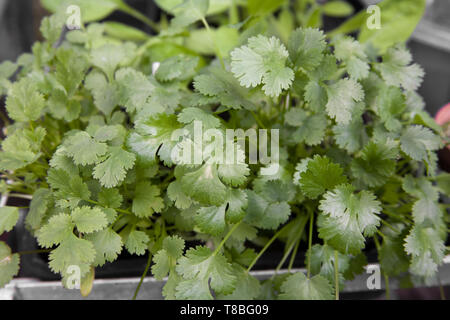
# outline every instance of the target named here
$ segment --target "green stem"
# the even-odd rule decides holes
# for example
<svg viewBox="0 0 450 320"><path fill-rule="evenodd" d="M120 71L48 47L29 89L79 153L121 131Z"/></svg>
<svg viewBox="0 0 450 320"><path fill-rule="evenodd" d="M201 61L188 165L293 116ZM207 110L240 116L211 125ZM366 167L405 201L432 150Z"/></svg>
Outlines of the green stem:
<svg viewBox="0 0 450 320"><path fill-rule="evenodd" d="M229 24L233 25L238 23L239 21L239 14L238 9L236 4L236 0L232 0L231 3L231 5L229 11Z"/></svg>
<svg viewBox="0 0 450 320"><path fill-rule="evenodd" d="M211 30L209 25L205 17L202 17L201 20L207 31L211 42L214 44L215 51L218 58L220 62L223 69L225 69L225 66L222 55L218 47Z"/></svg>
<svg viewBox="0 0 450 320"><path fill-rule="evenodd" d="M275 272L272 277L273 278L274 278L283 265L286 260L289 256L290 254L297 242L293 242L288 249L282 258L275 270Z"/></svg>
<svg viewBox="0 0 450 320"><path fill-rule="evenodd" d="M266 129L265 125L262 122L255 112L254 112L250 110L250 112L254 118L260 128Z"/></svg>
<svg viewBox="0 0 450 320"><path fill-rule="evenodd" d="M228 239L232 234L239 226L242 222L242 221L236 224L231 228L227 234L219 244L215 250L214 249L213 256L217 255L217 254L223 246Z"/></svg>
<svg viewBox="0 0 450 320"><path fill-rule="evenodd" d="M288 267L288 271L290 272L293 266L295 258L297 254L300 242L301 242L301 238L299 238L296 243L293 254L292 253L291 257Z"/></svg>
<svg viewBox="0 0 450 320"><path fill-rule="evenodd" d="M285 229L280 229L266 244L256 257L254 258L252 262L249 266L246 271L247 273L251 270L258 260L264 253L268 248L278 237L284 230Z"/></svg>
<svg viewBox="0 0 450 320"><path fill-rule="evenodd" d="M127 210L122 209L118 208L114 208L114 210L118 212L132 215L133 213ZM104 206L100 203L94 200L89 199L87 200L86 201L93 204L98 205L103 207Z"/></svg>
<svg viewBox="0 0 450 320"><path fill-rule="evenodd" d="M400 234L400 231L394 227L389 223L383 219L381 219L381 222L395 232L399 234Z"/></svg>
<svg viewBox="0 0 450 320"><path fill-rule="evenodd" d="M146 277L147 274L151 263L152 257L152 255L149 251L148 256L148 258L146 266L144 271L140 279L140 281L137 287L133 296L132 300L136 300L137 296L139 292L145 277Z"/></svg>
<svg viewBox="0 0 450 320"><path fill-rule="evenodd" d="M338 255L338 251L336 250L334 250L334 258L335 284L335 296L336 300L339 300L339 268Z"/></svg>
<svg viewBox="0 0 450 320"><path fill-rule="evenodd" d="M385 285L386 297L387 300L390 300L390 292L389 279L388 275L383 272L384 277L385 281Z"/></svg>
<svg viewBox="0 0 450 320"><path fill-rule="evenodd" d="M310 217L309 237L308 244L308 254L307 271L307 275L308 279L310 278L311 270L311 257L312 239L313 227L314 217L313 212L311 212Z"/></svg>
<svg viewBox="0 0 450 320"><path fill-rule="evenodd" d="M389 300L390 300L390 294L389 279L388 275L384 272L383 271L384 280L385 278L385 283L386 299ZM378 255L379 255L380 249L381 251L381 246L377 237L375 235L373 238L374 240ZM382 238L384 239L384 237L382 234Z"/></svg>
<svg viewBox="0 0 450 320"><path fill-rule="evenodd" d="M144 23L154 30L155 32L159 33L160 31L158 24L148 18L140 12L136 10L128 5L124 3L120 5L119 9L124 12L137 19Z"/></svg>

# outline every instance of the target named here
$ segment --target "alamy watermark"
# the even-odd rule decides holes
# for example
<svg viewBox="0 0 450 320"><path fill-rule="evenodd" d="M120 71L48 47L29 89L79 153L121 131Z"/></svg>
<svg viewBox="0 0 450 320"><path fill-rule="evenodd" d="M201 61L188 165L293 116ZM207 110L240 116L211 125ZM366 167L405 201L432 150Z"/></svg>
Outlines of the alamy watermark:
<svg viewBox="0 0 450 320"><path fill-rule="evenodd" d="M379 6L375 5L369 5L366 11L370 15L367 20L366 23L368 29L370 30L377 29L381 29L381 10Z"/></svg>
<svg viewBox="0 0 450 320"><path fill-rule="evenodd" d="M81 20L81 10L79 6L75 5L69 5L66 10L66 15L67 13L68 17L66 21L66 27L70 30L81 29L82 25Z"/></svg>

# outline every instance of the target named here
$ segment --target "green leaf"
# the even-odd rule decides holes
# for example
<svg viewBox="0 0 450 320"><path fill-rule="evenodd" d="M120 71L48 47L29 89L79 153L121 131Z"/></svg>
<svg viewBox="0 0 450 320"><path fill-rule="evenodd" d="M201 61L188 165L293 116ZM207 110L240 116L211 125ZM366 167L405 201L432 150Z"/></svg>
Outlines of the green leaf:
<svg viewBox="0 0 450 320"><path fill-rule="evenodd" d="M141 217L148 217L152 216L154 212L160 212L164 208L164 204L163 200L160 196L160 187L144 181L137 184L133 200L132 207L132 211L136 216Z"/></svg>
<svg viewBox="0 0 450 320"><path fill-rule="evenodd" d="M32 200L30 204L30 208L25 220L27 225L33 230L39 229L41 226L44 218L46 214L50 203L50 199L51 191L45 188L41 188L36 190L33 196Z"/></svg>
<svg viewBox="0 0 450 320"><path fill-rule="evenodd" d="M195 22L205 18L207 12L209 7L209 0L184 0L182 3L172 9L175 16L171 21L171 27L176 29L180 29L186 27Z"/></svg>
<svg viewBox="0 0 450 320"><path fill-rule="evenodd" d="M56 65L56 72L55 76L58 81L65 89L66 93L69 97L73 95L84 78L85 72L88 67L88 63L85 57L73 50L63 48L59 48L56 53L57 62Z"/></svg>
<svg viewBox="0 0 450 320"><path fill-rule="evenodd" d="M376 215L381 212L381 204L371 192L364 190L356 194L353 193L354 189L352 185L344 184L337 187L332 191L328 191L320 202L319 208L325 215L318 221L320 237L326 241L330 245L344 253L357 254L364 246L364 236L372 236L376 231L380 223L380 218Z"/></svg>
<svg viewBox="0 0 450 320"><path fill-rule="evenodd" d="M181 181L177 180L170 183L167 189L167 194L170 200L174 201L175 205L178 209L186 209L190 207L195 202L183 192Z"/></svg>
<svg viewBox="0 0 450 320"><path fill-rule="evenodd" d="M129 169L133 168L136 156L132 153L128 152L124 150L120 147L109 147L106 160L102 162L97 164L94 169L93 174L94 178L98 179L102 185L107 188L115 187L121 183L125 178L126 174Z"/></svg>
<svg viewBox="0 0 450 320"><path fill-rule="evenodd" d="M227 192L227 188L221 181L218 176L216 165L212 164L206 164L193 171L185 174L181 180L182 188L183 192L198 202L209 205L221 205L225 200Z"/></svg>
<svg viewBox="0 0 450 320"><path fill-rule="evenodd" d="M248 205L245 218L245 221L250 224L259 228L266 229L275 229L279 227L279 225L287 221L289 217L291 212L290 207L288 203L284 201L280 202L270 202L260 195L251 190L247 190Z"/></svg>
<svg viewBox="0 0 450 320"><path fill-rule="evenodd" d="M150 239L146 233L142 231L134 230L132 231L131 231L127 238L125 242L125 246L128 251L130 254L143 255L148 248L148 243Z"/></svg>
<svg viewBox="0 0 450 320"><path fill-rule="evenodd" d="M5 206L4 207L0 207L0 234L11 231L16 224L19 218L19 211L17 207Z"/></svg>
<svg viewBox="0 0 450 320"><path fill-rule="evenodd" d="M320 144L325 136L327 124L327 119L325 115L320 113L309 115L304 111L298 108L291 108L285 115L285 121L298 128L294 131L290 138L295 144L303 142L308 145L312 146ZM292 122L295 116L301 116L295 123Z"/></svg>
<svg viewBox="0 0 450 320"><path fill-rule="evenodd" d="M402 125L399 119L404 113L406 107L405 98L402 92L399 88L393 87L389 87L383 86L383 88L379 91L378 96L375 101L376 105L376 111L379 116L384 123L385 127L390 131L398 132L402 127Z"/></svg>
<svg viewBox="0 0 450 320"><path fill-rule="evenodd" d="M128 25L119 22L111 21L106 21L102 23L105 29L105 33L110 36L118 39L132 41L144 41L150 38L148 34L138 29Z"/></svg>
<svg viewBox="0 0 450 320"><path fill-rule="evenodd" d="M403 152L404 152L413 159L419 161L426 160L428 159L428 155L427 151L434 151L439 149L441 142L439 137L433 133L430 129L420 126L411 126L406 128L402 135L400 139L400 145Z"/></svg>
<svg viewBox="0 0 450 320"><path fill-rule="evenodd" d="M250 14L253 15L259 15L263 16L273 12L274 11L281 7L286 1L287 0L248 0L248 9Z"/></svg>
<svg viewBox="0 0 450 320"><path fill-rule="evenodd" d="M116 83L109 83L106 78L101 72L94 70L88 74L85 80L85 87L90 90L93 96L94 100L95 106L107 116L109 116L119 102L119 97Z"/></svg>
<svg viewBox="0 0 450 320"><path fill-rule="evenodd" d="M362 101L364 97L364 92L361 85L357 82L350 78L346 78L340 80L334 84L330 85L327 89L328 101L326 105L326 109L329 116L335 119L338 124L348 124L352 119L352 115L356 107L356 102Z"/></svg>
<svg viewBox="0 0 450 320"><path fill-rule="evenodd" d="M19 254L12 254L10 248L4 242L0 242L0 288L2 288L12 280L14 276L18 274L19 270L20 258Z"/></svg>
<svg viewBox="0 0 450 320"><path fill-rule="evenodd" d="M37 238L39 245L43 247L48 248L60 243L66 239L73 235L74 224L70 215L61 213L62 214L56 215L51 217L47 223L47 224L37 231Z"/></svg>
<svg viewBox="0 0 450 320"><path fill-rule="evenodd" d="M220 119L211 114L208 113L199 108L189 107L190 108L185 108L178 114L177 118L180 123L188 124L197 121L202 121L202 128L207 129L214 128L218 128L220 125Z"/></svg>
<svg viewBox="0 0 450 320"><path fill-rule="evenodd" d="M254 300L259 296L260 292L260 283L258 279L246 272L246 270L238 265L234 264L233 267L234 273L237 278L236 287L234 291L230 294L226 295L219 295L217 298L220 300Z"/></svg>
<svg viewBox="0 0 450 320"><path fill-rule="evenodd" d="M363 46L357 41L350 37L344 37L339 39L334 43L335 49L335 54L336 58L344 63L347 70L352 79L358 80L363 79L368 77L369 73L369 67L367 55L365 54Z"/></svg>
<svg viewBox="0 0 450 320"><path fill-rule="evenodd" d="M70 2L63 0L42 0L41 3L44 8L51 12L55 12L59 9L64 8L64 12L65 10L64 5L78 5L80 8L80 12L83 22L88 22L100 20L106 17L111 14L114 10L118 9L121 1L113 0L98 0L94 3L90 0L71 0Z"/></svg>
<svg viewBox="0 0 450 320"><path fill-rule="evenodd" d="M334 249L326 244L322 245L316 244L311 247L311 265L311 273L315 275L318 274L323 277L327 279L330 283L334 285L335 281L335 258ZM350 256L338 253L338 262L339 280L340 286L344 286L345 282L344 275L345 272L349 267ZM307 255L308 258L309 251Z"/></svg>
<svg viewBox="0 0 450 320"><path fill-rule="evenodd" d="M61 169L49 169L48 174L47 181L53 189L59 189L55 194L55 198L57 198L57 205L64 208L68 207L75 208L81 200L89 200L90 196L90 192L86 183L78 176L71 176L65 171Z"/></svg>
<svg viewBox="0 0 450 320"><path fill-rule="evenodd" d="M83 131L80 131L75 134L68 137L64 144L67 152L74 160L75 164L83 165L87 165L96 163L100 161L100 156L104 155L107 151L107 145L104 143L100 143L94 140L88 133Z"/></svg>
<svg viewBox="0 0 450 320"><path fill-rule="evenodd" d="M142 73L131 68L122 68L116 72L116 80L119 86L119 100L121 104L125 106L128 112L136 110L140 110L144 108L150 95L155 91L155 85L151 83L148 77Z"/></svg>
<svg viewBox="0 0 450 320"><path fill-rule="evenodd" d="M174 273L175 268L177 259L182 256L185 243L183 239L177 236L169 236L164 239L162 249L158 251L154 257L154 264L152 267L152 272L156 279L162 280L169 272Z"/></svg>
<svg viewBox="0 0 450 320"><path fill-rule="evenodd" d="M386 183L389 177L395 173L395 168L396 164L395 160L397 155L397 148L389 142L383 143L379 143L371 142L365 146L361 153L361 156L353 159L351 166L351 170L353 174L360 183L372 187L380 186Z"/></svg>
<svg viewBox="0 0 450 320"><path fill-rule="evenodd" d="M231 52L231 70L242 86L249 87L254 87L262 83L264 92L269 96L276 97L280 95L282 90L289 89L294 79L294 71L285 65L289 54L285 47L278 38L274 37L269 38L259 35L248 40L248 45L237 48Z"/></svg>
<svg viewBox="0 0 450 320"><path fill-rule="evenodd" d="M90 233L101 230L105 228L107 224L107 220L105 215L100 208L96 207L92 208L87 206L83 206L75 209L72 212L72 219L76 226L78 231L82 233Z"/></svg>
<svg viewBox="0 0 450 320"><path fill-rule="evenodd" d="M33 141L30 137L26 130L18 129L8 136L2 143L2 148L3 150L0 154L0 168L3 170L15 170L20 169L36 161L41 155L38 151L40 149L40 145L44 137L42 135L38 140L40 141Z"/></svg>
<svg viewBox="0 0 450 320"><path fill-rule="evenodd" d="M196 76L194 80L194 88L203 95L212 98L217 99L223 106L232 108L233 109L240 109L242 108L251 110L255 109L254 104L248 99L249 91L241 86L238 81L234 78L232 74L222 69L216 68L210 68L209 73ZM197 99L194 103L202 104L201 99Z"/></svg>
<svg viewBox="0 0 450 320"><path fill-rule="evenodd" d="M190 299L210 300L213 299L209 289L209 284L215 292L226 294L231 293L234 289L237 280L230 265L222 254L212 254L212 251L206 247L197 246L196 249L192 248L187 251L185 256L180 258L176 267L176 272L183 276L184 281L180 282L176 289L176 298L181 300Z"/></svg>
<svg viewBox="0 0 450 320"><path fill-rule="evenodd" d="M105 207L110 208L118 208L122 205L123 197L118 189L110 188L112 189L103 189L99 192L98 197L98 202Z"/></svg>
<svg viewBox="0 0 450 320"><path fill-rule="evenodd" d="M291 35L288 42L288 49L290 57L297 67L300 67L306 70L310 71L319 66L323 58L323 52L326 47L325 36L323 32L318 29L306 28L307 29L297 28Z"/></svg>
<svg viewBox="0 0 450 320"><path fill-rule="evenodd" d="M80 276L82 277L89 272L91 264L94 262L96 253L93 244L89 241L77 237L73 234L71 234L62 241L59 246L50 253L49 258L49 265L51 270L56 273L60 272L65 278L71 274L69 267L76 266L80 268Z"/></svg>
<svg viewBox="0 0 450 320"><path fill-rule="evenodd" d="M96 48L91 51L91 60L92 64L100 69L107 75L109 80L112 80L115 71L119 66L122 63L126 61L126 59L133 55L133 52L135 48L135 45L131 45L131 43L126 43L121 45L110 44L106 44L100 47Z"/></svg>
<svg viewBox="0 0 450 320"><path fill-rule="evenodd" d="M177 120L175 115L170 115L160 114L137 120L136 128L137 132L131 133L128 140L128 144L135 153L144 160L149 161L154 161L157 153L166 164L172 164L171 151L176 142L177 141L172 141L172 133L181 127Z"/></svg>
<svg viewBox="0 0 450 320"><path fill-rule="evenodd" d="M388 237L384 237L379 253L379 258L381 267L384 273L390 276L396 276L402 273L407 271L409 267L409 260L404 250L403 243L402 239L397 238L392 239Z"/></svg>
<svg viewBox="0 0 450 320"><path fill-rule="evenodd" d="M114 231L110 228L106 228L106 229L86 235L84 238L92 243L96 252L94 262L93 261L94 266L103 266L107 262L111 262L115 261L122 250L122 246L123 246L121 237Z"/></svg>
<svg viewBox="0 0 450 320"><path fill-rule="evenodd" d="M410 267L410 270L413 274L426 277L431 277L436 274L438 265L442 263L445 251L445 245L443 240L439 236L436 230L429 227L425 227L421 225L415 225L411 230L410 234L406 237L404 246L407 253L413 256Z"/></svg>
<svg viewBox="0 0 450 320"><path fill-rule="evenodd" d="M315 199L326 191L334 188L334 187L347 181L346 177L343 174L343 169L337 164L332 163L329 158L316 155L313 159L309 161L305 171L300 173L300 179L299 181L301 189L309 198Z"/></svg>
<svg viewBox="0 0 450 320"><path fill-rule="evenodd" d="M6 100L6 107L9 117L14 120L20 122L35 121L41 117L45 104L45 100L42 94L38 90L37 83L30 78L27 77L20 80L12 85L8 96Z"/></svg>
<svg viewBox="0 0 450 320"><path fill-rule="evenodd" d="M414 91L419 88L424 76L424 71L418 64L411 64L412 60L412 56L410 52L403 47L397 46L399 47L390 48L384 56L383 54L383 62L374 66L380 73L386 84L403 88L409 91Z"/></svg>
<svg viewBox="0 0 450 320"><path fill-rule="evenodd" d="M219 207L214 206L210 207L204 207L199 209L198 213L195 218L196 224L202 232L210 234L214 236L218 236L224 232L226 226L225 219L225 214L226 204Z"/></svg>
<svg viewBox="0 0 450 320"><path fill-rule="evenodd" d="M228 194L226 202L227 202L228 206L226 214L226 220L230 223L238 223L245 215L245 211L248 205L248 201L246 191L239 189L231 189Z"/></svg>
<svg viewBox="0 0 450 320"><path fill-rule="evenodd" d="M344 1L334 0L325 3L322 8L324 12L325 15L333 17L346 17L351 15L354 11L354 9L351 4L348 3Z"/></svg>
<svg viewBox="0 0 450 320"><path fill-rule="evenodd" d="M309 279L302 272L298 272L289 276L283 283L281 287L281 292L278 299L285 300L330 300L334 299L332 287L328 281L328 280L319 275L317 275Z"/></svg>
<svg viewBox="0 0 450 320"><path fill-rule="evenodd" d="M161 63L158 69L155 74L156 79L161 81L186 80L193 77L196 69L199 62L199 58L190 56L178 55L167 59Z"/></svg>
<svg viewBox="0 0 450 320"><path fill-rule="evenodd" d="M353 153L361 149L364 144L367 137L366 131L363 123L362 118L357 118L346 124L338 124L333 127L333 131L336 142L339 147L346 150L350 153Z"/></svg>

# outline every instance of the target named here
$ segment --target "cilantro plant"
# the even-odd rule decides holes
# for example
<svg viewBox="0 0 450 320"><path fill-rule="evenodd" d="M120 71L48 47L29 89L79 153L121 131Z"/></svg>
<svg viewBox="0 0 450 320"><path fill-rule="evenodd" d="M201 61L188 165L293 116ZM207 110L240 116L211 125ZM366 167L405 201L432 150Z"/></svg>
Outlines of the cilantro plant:
<svg viewBox="0 0 450 320"><path fill-rule="evenodd" d="M115 261L122 252L148 256L148 267L156 279L168 277L162 293L168 299L335 299L347 280L364 271L368 244L375 244L384 279L399 276L417 283L434 278L446 252L449 220L445 205L438 202L440 194L449 195L450 175L438 172L435 151L441 147L441 130L424 110L424 103L416 92L425 74L402 43L384 49L339 33L330 37L310 23L315 11L331 13L330 7L318 7L310 1L297 1L294 8L301 9L296 18L286 1L219 1L195 0L156 2L174 17L156 25L118 0L104 0L93 3L80 0L81 12L90 13L88 21L99 19L118 9L146 22L159 34L152 36L128 26L110 22L85 24L80 29L62 33L67 11L56 9L62 1L43 1L57 13L42 20L41 31L45 41L35 43L30 54L24 54L15 62L3 62L0 66L0 92L6 96L5 134L0 159L2 197L32 198L24 221L44 252L49 252L49 269L60 274L66 287L74 266L80 269L82 294L89 294L96 268ZM245 150L235 149L245 162L224 165L211 155L197 164L174 162L173 150L192 143L188 134L195 134L195 121L200 121L203 127L223 132L227 129L279 129L279 169L271 175L263 174L264 165L250 163ZM286 267L288 271L261 282L250 273L258 260L276 240L284 244L283 257L276 270ZM4 286L18 273L22 252L12 252L5 242L0 242L0 286ZM19 207L0 207L0 233L12 231L19 218ZM292 270L300 245L306 247L306 274ZM205 152L225 141L209 140L193 150ZM250 15L239 24L239 16L246 12ZM172 139L179 130L189 133ZM346 7L334 0L335 9Z"/></svg>

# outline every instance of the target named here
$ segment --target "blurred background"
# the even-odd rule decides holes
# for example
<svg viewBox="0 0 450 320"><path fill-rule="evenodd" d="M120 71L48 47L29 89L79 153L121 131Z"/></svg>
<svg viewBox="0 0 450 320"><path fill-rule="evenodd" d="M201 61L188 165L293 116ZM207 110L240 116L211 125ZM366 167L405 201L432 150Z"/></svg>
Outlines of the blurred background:
<svg viewBox="0 0 450 320"><path fill-rule="evenodd" d="M439 108L450 102L450 0L428 0L426 14L414 33L408 45L413 54L415 62L421 64L426 73L425 79L419 91L425 101L427 110L434 116ZM14 60L22 53L30 51L32 43L40 38L39 31L39 25L42 17L48 14L42 7L39 0L0 0L0 62L4 60ZM158 20L160 16L159 9L152 0L126 0L128 4L142 12L152 20ZM120 13L115 13L107 19L123 22L142 29L147 28L143 24L131 17ZM372 4L376 4L380 0L346 0L354 7L356 12ZM327 17L324 22L324 29L331 29L343 22L347 18L337 18ZM323 3L328 0L316 0Z"/></svg>

